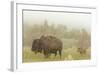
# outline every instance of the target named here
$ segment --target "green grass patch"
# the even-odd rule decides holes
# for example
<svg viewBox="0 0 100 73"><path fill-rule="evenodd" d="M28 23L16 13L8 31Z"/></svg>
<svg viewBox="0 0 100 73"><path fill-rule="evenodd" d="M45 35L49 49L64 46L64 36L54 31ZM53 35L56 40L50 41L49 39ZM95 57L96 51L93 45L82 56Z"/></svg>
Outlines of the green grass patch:
<svg viewBox="0 0 100 73"><path fill-rule="evenodd" d="M76 48L73 48L63 49L62 53L62 57L61 59L58 53L57 54L56 58L54 54L50 54L52 55L48 58L45 58L43 54L44 53L39 53L35 54L34 51L33 53L29 47L25 47L24 49L23 47L23 53L22 58L23 56L23 62L39 62L52 61L58 61L71 60L84 60L92 58L91 57L90 53L90 49L87 49L87 53L82 55L79 53L78 53Z"/></svg>

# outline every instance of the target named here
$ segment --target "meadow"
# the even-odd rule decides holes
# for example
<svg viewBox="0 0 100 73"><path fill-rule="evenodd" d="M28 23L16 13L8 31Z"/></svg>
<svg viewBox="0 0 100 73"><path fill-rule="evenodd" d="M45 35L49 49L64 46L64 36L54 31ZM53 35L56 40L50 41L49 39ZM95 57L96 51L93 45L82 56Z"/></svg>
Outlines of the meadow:
<svg viewBox="0 0 100 73"><path fill-rule="evenodd" d="M91 54L90 56L91 52L90 54L90 49L87 49L87 53L82 55L78 52L77 53L77 48L73 48L63 49L62 53L62 57L61 59L58 53L56 57L54 54L51 54L51 56L47 58L44 57L43 53L39 53L35 54L35 53L31 51L30 47L24 47L23 54L23 61L24 63L29 62L39 62L52 61L62 61L67 60L65 61L71 60L69 61L74 60L86 60L91 58Z"/></svg>

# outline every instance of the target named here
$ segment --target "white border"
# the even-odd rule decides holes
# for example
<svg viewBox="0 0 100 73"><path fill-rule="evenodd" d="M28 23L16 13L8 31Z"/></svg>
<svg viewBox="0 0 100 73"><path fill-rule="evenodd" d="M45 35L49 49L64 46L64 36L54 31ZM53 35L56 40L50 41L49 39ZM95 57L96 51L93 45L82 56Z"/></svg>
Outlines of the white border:
<svg viewBox="0 0 100 73"><path fill-rule="evenodd" d="M15 70L20 71L29 70L40 69L44 69L48 68L50 69L59 68L74 67L87 66L91 66L96 65L96 48L97 48L95 44L96 43L95 36L96 38L96 33L95 35L97 25L96 24L96 8L94 7L85 7L69 6L59 6L55 5L57 6L53 5L40 5L42 4L38 5L36 4L24 3L12 2L13 7L12 8L12 26L13 24L12 29L12 50L11 52L13 56L12 57L11 61L12 63L11 68L13 71L17 71ZM47 62L31 63L22 63L22 48L21 50L22 46L22 9L26 9L41 10L47 10L62 11L80 12L90 12L92 15L92 28L91 26L92 30L91 29L92 33L91 37L92 37L91 39L92 43L91 41L92 46L90 47L92 47L91 52L91 60L87 60L73 61L63 61L51 62Z"/></svg>

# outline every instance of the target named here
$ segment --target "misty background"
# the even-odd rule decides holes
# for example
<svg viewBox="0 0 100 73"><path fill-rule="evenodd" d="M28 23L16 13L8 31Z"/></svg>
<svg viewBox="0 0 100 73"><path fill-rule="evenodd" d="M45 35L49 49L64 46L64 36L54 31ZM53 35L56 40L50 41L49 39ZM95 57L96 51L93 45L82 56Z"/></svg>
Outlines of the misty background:
<svg viewBox="0 0 100 73"><path fill-rule="evenodd" d="M53 12L37 11L23 11L23 34L24 32L23 37L24 37L23 39L23 43L24 45L22 46L29 46L31 49L32 42L34 39L38 39L39 38L43 35L51 35L56 37L62 40L63 44L63 47L67 49L68 48L75 47L79 47L86 48L90 47L91 35L91 14L79 13L69 13L65 12L67 13L59 12Z"/></svg>

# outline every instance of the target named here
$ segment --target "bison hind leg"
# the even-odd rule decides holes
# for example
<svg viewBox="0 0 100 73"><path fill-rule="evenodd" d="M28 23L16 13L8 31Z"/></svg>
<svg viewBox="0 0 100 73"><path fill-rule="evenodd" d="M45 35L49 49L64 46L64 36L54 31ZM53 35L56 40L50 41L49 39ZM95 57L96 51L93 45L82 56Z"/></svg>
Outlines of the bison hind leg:
<svg viewBox="0 0 100 73"><path fill-rule="evenodd" d="M57 54L57 50L55 53L55 57Z"/></svg>
<svg viewBox="0 0 100 73"><path fill-rule="evenodd" d="M61 60L62 52L61 51L63 50L59 49L59 53L60 57Z"/></svg>

